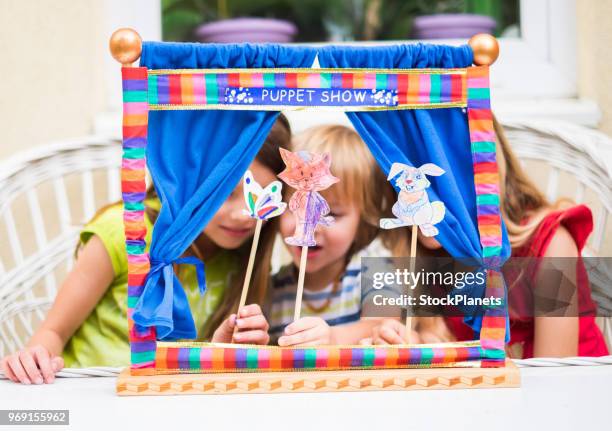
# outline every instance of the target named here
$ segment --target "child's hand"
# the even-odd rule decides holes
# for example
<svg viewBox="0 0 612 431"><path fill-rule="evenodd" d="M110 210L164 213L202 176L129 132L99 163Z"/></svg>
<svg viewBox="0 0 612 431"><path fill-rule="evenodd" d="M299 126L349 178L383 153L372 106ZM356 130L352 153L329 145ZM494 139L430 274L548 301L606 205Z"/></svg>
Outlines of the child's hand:
<svg viewBox="0 0 612 431"><path fill-rule="evenodd" d="M55 378L55 374L63 368L64 364L63 358L59 356L52 357L48 350L40 344L35 346L28 347L20 351L4 357L0 362L0 368L7 378L16 383L31 384L53 383Z"/></svg>
<svg viewBox="0 0 612 431"><path fill-rule="evenodd" d="M285 328L285 334L278 339L279 346L301 346L324 345L334 344L332 330L328 324L322 318L316 317L304 317L292 323Z"/></svg>
<svg viewBox="0 0 612 431"><path fill-rule="evenodd" d="M372 335L371 344L406 344L406 327L404 323L394 319L386 319L381 322L381 324L374 327ZM413 330L411 332L411 343L414 344L422 342L421 341L418 333Z"/></svg>
<svg viewBox="0 0 612 431"><path fill-rule="evenodd" d="M264 345L268 344L269 340L268 330L269 325L258 304L250 304L240 309L238 315L233 314L224 321L215 332L212 338L212 342L216 342L231 343L231 342Z"/></svg>

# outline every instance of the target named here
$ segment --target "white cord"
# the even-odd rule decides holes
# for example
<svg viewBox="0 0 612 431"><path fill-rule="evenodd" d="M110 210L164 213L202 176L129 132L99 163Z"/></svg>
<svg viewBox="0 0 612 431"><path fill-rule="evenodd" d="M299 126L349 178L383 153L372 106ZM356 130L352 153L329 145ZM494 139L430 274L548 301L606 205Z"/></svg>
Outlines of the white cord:
<svg viewBox="0 0 612 431"><path fill-rule="evenodd" d="M78 378L89 377L114 377L118 375L124 367L90 367L88 368L64 368L54 375L57 377ZM6 379L7 377L0 370L0 379Z"/></svg>
<svg viewBox="0 0 612 431"><path fill-rule="evenodd" d="M556 358L540 358L518 359L513 359L513 362L520 367L552 367L575 366L593 366L612 365L612 355L596 357L578 357Z"/></svg>
<svg viewBox="0 0 612 431"><path fill-rule="evenodd" d="M116 376L120 373L123 368L121 367L92 367L88 368L65 368L55 375L61 377L112 377Z"/></svg>
<svg viewBox="0 0 612 431"><path fill-rule="evenodd" d="M522 368L531 367L553 367L576 366L599 366L612 365L612 355L597 357L578 357L556 358L541 358L519 359L512 359L517 366ZM65 368L61 371L56 373L56 377L74 378L93 377L113 377L118 375L123 368L121 367L90 367L88 368ZM0 371L0 379L7 379L1 371Z"/></svg>

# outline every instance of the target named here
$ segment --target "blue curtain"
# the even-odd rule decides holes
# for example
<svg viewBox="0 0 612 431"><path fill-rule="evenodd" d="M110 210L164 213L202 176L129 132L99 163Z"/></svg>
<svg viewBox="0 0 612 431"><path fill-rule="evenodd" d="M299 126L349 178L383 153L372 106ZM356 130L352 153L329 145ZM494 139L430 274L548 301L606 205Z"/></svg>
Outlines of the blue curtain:
<svg viewBox="0 0 612 431"><path fill-rule="evenodd" d="M434 163L446 171L444 175L430 178L432 185L428 190L431 200L442 200L446 207L446 215L442 222L438 224L439 234L436 238L452 257L474 259L484 267L486 263L482 260L476 214L476 199L468 123L466 111L460 107L459 108L410 110L347 113L349 118L370 149L383 171L387 173L394 162L405 163L417 167L425 163ZM468 45L458 47L416 44L365 48L347 47L327 47L319 50L318 59L321 67L342 68L462 68L472 65L473 53ZM484 295L484 286L474 285L463 289L464 293L480 297ZM502 261L508 257L511 251L505 227L503 233ZM480 318L469 318L465 320L478 334L481 322Z"/></svg>
<svg viewBox="0 0 612 431"><path fill-rule="evenodd" d="M146 151L147 163L162 204L159 216L154 227L150 252L151 269L142 294L134 309L133 320L140 327L156 327L158 339L196 338L196 329L185 293L172 269L172 263L188 263L196 265L201 291L205 288L203 263L194 258L184 259L180 258L189 245L194 241L237 184L261 147L278 114L277 112L243 111L154 111L149 113L148 145ZM315 49L304 47L287 47L275 45L229 45L170 43L144 43L140 64L150 69L310 67L316 54Z"/></svg>

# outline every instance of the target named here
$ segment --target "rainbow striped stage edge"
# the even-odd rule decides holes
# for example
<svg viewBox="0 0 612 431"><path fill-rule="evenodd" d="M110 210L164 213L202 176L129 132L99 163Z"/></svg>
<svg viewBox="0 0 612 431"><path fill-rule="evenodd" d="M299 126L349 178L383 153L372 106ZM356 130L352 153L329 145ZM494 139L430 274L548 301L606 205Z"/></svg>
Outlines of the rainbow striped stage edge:
<svg viewBox="0 0 612 431"><path fill-rule="evenodd" d="M121 178L124 207L124 223L128 261L128 325L131 350L132 374L162 374L192 372L264 371L468 366L503 367L505 363L505 343L506 317L503 279L497 269L488 269L486 296L500 298L503 305L489 308L485 312L479 341L443 344L434 346L336 346L309 348L286 348L266 346L221 345L183 342L157 342L154 328L141 331L134 326L132 319L133 309L141 295L150 266L145 247L144 201L146 190L145 178L148 113L152 110L250 109L279 111L327 108L348 111L416 109L466 108L470 134L479 231L483 257L490 268L495 268L501 252L502 236L499 196L499 178L489 90L489 67L475 66L462 69L251 69L221 70L148 70L143 67L122 67L123 101L123 154Z"/></svg>
<svg viewBox="0 0 612 431"><path fill-rule="evenodd" d="M323 346L282 348L271 346L244 345L213 343L179 342L158 342L155 367L139 369L132 373L141 375L154 374L248 372L264 372L363 369L414 368L467 367L480 367L482 358L499 359L500 352L483 349L477 340L465 343L450 343L430 345L344 346Z"/></svg>

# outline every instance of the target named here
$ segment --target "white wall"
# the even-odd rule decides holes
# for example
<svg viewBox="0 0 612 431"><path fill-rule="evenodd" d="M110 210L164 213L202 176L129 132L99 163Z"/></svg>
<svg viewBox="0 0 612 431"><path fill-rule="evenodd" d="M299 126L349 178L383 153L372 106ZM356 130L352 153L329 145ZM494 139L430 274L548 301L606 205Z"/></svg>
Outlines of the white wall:
<svg viewBox="0 0 612 431"><path fill-rule="evenodd" d="M109 56L108 41L113 30L122 26L132 26L139 29L143 37L149 40L161 37L161 13L160 0L57 0L49 1L27 0L2 0L0 4L0 47L2 70L0 82L0 126L0 160L19 151L57 140L90 134L94 131L94 123L99 113L120 108L120 78L119 65Z"/></svg>

